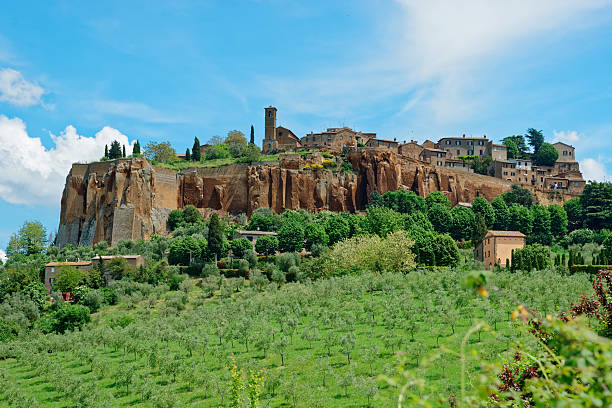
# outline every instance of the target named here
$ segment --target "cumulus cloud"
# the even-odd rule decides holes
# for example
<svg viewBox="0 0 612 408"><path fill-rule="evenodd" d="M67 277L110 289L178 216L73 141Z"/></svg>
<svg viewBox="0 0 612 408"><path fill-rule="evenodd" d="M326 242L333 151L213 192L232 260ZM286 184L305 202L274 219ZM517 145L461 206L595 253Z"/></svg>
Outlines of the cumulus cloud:
<svg viewBox="0 0 612 408"><path fill-rule="evenodd" d="M601 159L586 158L580 162L580 167L582 171L585 180L602 181L610 181L610 176L607 172L606 167Z"/></svg>
<svg viewBox="0 0 612 408"><path fill-rule="evenodd" d="M110 127L104 127L92 137L81 136L73 126L69 125L58 135L49 134L55 146L46 149L39 138L30 137L27 132L25 124L20 118L9 118L0 114L0 181L0 198L10 203L21 204L54 206L58 205L65 182L65 178L74 162L85 162L99 159L103 154L105 145L109 145L114 139L126 147L126 153L131 154L133 143L129 142L128 137L117 130Z"/></svg>
<svg viewBox="0 0 612 408"><path fill-rule="evenodd" d="M9 68L0 70L0 101L9 103L18 106L33 106L41 103L41 98L44 93L44 89L38 85L26 80L20 72Z"/></svg>
<svg viewBox="0 0 612 408"><path fill-rule="evenodd" d="M5 251L0 249L0 262L5 263L7 260L8 259Z"/></svg>

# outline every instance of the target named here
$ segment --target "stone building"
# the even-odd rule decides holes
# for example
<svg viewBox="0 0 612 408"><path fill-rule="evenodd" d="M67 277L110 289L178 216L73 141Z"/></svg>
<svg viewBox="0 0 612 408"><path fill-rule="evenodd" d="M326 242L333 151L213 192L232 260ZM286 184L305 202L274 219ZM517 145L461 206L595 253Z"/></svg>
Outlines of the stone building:
<svg viewBox="0 0 612 408"><path fill-rule="evenodd" d="M486 135L482 137L467 137L463 133L462 137L451 137L441 138L436 144L436 148L444 150L447 152L447 157L452 158L457 158L460 156L469 156L473 155L482 157L486 155L487 144L490 142L486 137Z"/></svg>
<svg viewBox="0 0 612 408"><path fill-rule="evenodd" d="M487 232L481 243L476 246L474 253L477 260L482 261L486 269L492 269L496 265L505 266L507 261L511 264L513 251L524 247L526 238L524 234L518 231L494 231L492 230Z"/></svg>
<svg viewBox="0 0 612 408"><path fill-rule="evenodd" d="M388 140L373 138L369 138L365 144L367 147L383 149L392 151L396 153L398 152L398 143L396 139L392 140Z"/></svg>
<svg viewBox="0 0 612 408"><path fill-rule="evenodd" d="M348 146L356 146L360 144L366 145L370 139L376 139L376 133L364 133L356 131L348 127L344 127L340 128L329 128L324 132L314 133L313 131L300 139L301 145L305 147L327 147L339 151Z"/></svg>
<svg viewBox="0 0 612 408"><path fill-rule="evenodd" d="M270 106L265 109L265 117L264 138L262 148L262 152L265 154L279 150L294 150L301 147L300 139L290 130L281 126L277 127L277 108Z"/></svg>
<svg viewBox="0 0 612 408"><path fill-rule="evenodd" d="M420 160L430 164L442 167L445 166L446 156L447 158L447 151L441 149L429 148L424 148L421 153Z"/></svg>
<svg viewBox="0 0 612 408"><path fill-rule="evenodd" d="M277 236L277 232L261 231L260 231L237 230L234 236L235 239L240 238L245 238L251 242L254 249L257 239L263 236Z"/></svg>
<svg viewBox="0 0 612 408"><path fill-rule="evenodd" d="M136 268L145 265L144 258L140 255L113 255L111 256L98 256L88 261L66 262L52 262L45 265L45 269L44 284L48 291L51 291L55 281L56 274L64 268L69 267L73 267L81 271L86 272L92 268L94 262L104 261L108 261L118 257L124 258L130 268ZM111 279L108 273L105 277L108 282Z"/></svg>
<svg viewBox="0 0 612 408"><path fill-rule="evenodd" d="M423 146L419 145L415 140L411 140L410 142L401 144L398 147L398 152L400 155L418 160L423 149Z"/></svg>

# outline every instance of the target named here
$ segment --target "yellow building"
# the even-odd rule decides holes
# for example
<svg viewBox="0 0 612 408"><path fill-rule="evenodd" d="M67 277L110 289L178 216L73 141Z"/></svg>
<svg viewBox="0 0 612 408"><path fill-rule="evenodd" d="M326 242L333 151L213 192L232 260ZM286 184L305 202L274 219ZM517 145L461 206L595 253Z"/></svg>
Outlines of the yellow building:
<svg viewBox="0 0 612 408"><path fill-rule="evenodd" d="M526 236L522 233L518 231L494 231L492 230L487 232L481 243L476 246L475 255L476 259L482 261L487 269L492 269L496 265L505 266L507 261L511 264L512 255L512 251L524 248Z"/></svg>

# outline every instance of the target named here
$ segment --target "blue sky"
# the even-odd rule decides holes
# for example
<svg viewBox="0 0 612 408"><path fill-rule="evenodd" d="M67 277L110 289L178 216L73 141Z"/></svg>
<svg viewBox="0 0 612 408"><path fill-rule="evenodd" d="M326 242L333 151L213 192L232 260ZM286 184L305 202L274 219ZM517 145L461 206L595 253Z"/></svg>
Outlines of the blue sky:
<svg viewBox="0 0 612 408"><path fill-rule="evenodd" d="M534 127L543 130L549 141L560 140L574 144L586 178L607 179L612 172L612 82L609 77L612 60L612 4L608 1L538 1L493 2L476 0L427 2L407 0L369 1L226 0L157 2L115 1L93 3L20 1L4 8L0 16L0 186L0 249L5 247L9 237L25 220L40 219L52 233L58 228L61 190L71 162L94 160L108 140L119 139L124 143L170 140L179 152L190 146L195 135L202 141L236 128L246 133L253 123L258 141L262 139L264 106L277 106L279 122L301 136L312 130L341 125L379 133L379 137L421 141L465 133L499 139Z"/></svg>

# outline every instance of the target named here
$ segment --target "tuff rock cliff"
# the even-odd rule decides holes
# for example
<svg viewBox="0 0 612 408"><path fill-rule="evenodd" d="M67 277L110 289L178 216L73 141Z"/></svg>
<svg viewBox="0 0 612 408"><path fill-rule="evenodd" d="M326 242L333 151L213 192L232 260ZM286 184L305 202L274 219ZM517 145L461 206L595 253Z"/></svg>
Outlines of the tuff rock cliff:
<svg viewBox="0 0 612 408"><path fill-rule="evenodd" d="M236 164L217 168L202 168L178 171L153 166L143 158L126 159L88 164L74 164L67 177L61 203L60 224L55 244L62 247L68 244L88 246L104 241L114 244L121 239L149 239L153 234L166 235L166 220L170 211L191 204L199 208L232 213L251 213L259 207L269 207L278 212L288 209L347 211L353 212L364 209L370 193L375 190L381 193L402 188L414 191L423 197L435 190L443 191L453 203L473 201L478 195L491 199L512 187L499 179L435 167L389 152L366 149L358 149L349 153L346 159L356 169L354 173L333 172L326 169L301 170L277 163Z"/></svg>

